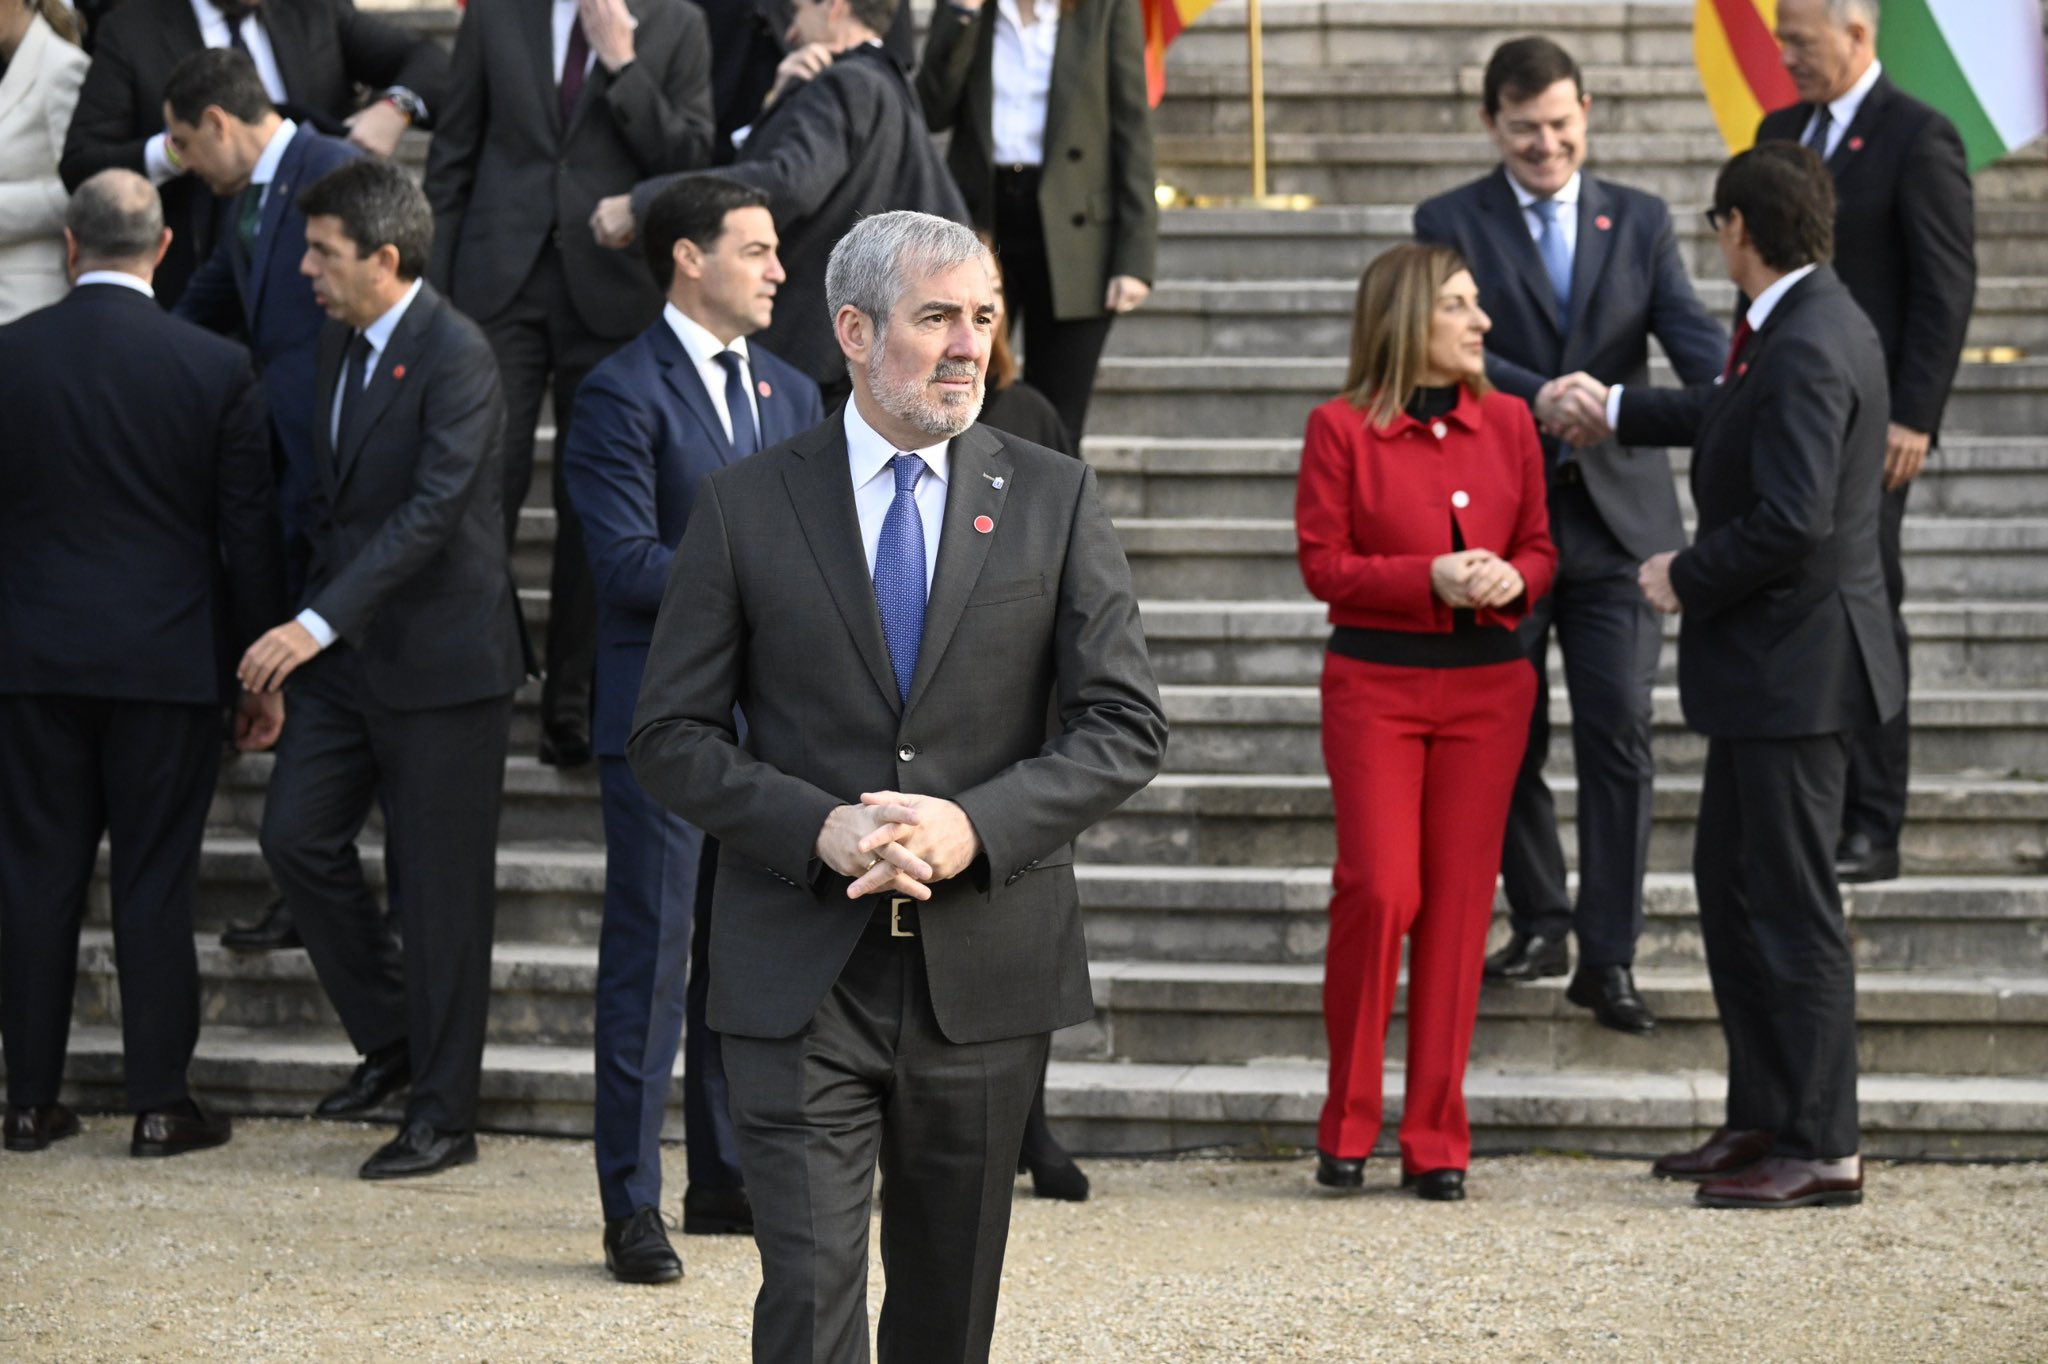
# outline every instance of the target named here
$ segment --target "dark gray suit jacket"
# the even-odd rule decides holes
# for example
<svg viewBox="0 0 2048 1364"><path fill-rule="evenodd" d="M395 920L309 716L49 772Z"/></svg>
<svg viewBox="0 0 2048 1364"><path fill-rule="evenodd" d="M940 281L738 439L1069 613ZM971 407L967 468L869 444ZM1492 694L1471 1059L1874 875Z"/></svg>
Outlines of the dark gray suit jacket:
<svg viewBox="0 0 2048 1364"><path fill-rule="evenodd" d="M1498 170L1419 205L1414 220L1417 239L1453 246L1470 266L1493 327L1487 338L1487 376L1498 388L1530 402L1548 379L1582 370L1605 382L1640 386L1648 381L1649 337L1657 336L1684 383L1707 382L1718 374L1726 354L1727 334L1706 312L1692 288L1678 249L1666 203L1653 195L1585 174L1581 180L1569 331L1561 328L1548 276L1505 170ZM1632 554L1643 558L1683 544L1683 525L1669 466L1663 459L1637 458L1613 441L1574 452L1590 496L1611 533ZM1546 456L1556 458L1557 443L1545 436Z"/></svg>
<svg viewBox="0 0 2048 1364"><path fill-rule="evenodd" d="M787 273L769 327L759 334L758 341L825 387L844 386L847 373L826 306L825 271L832 248L860 218L892 210L917 210L967 224L967 211L952 177L934 149L909 80L880 47L861 46L842 53L820 76L787 92L758 120L734 164L715 172L766 190L781 240L779 255ZM676 177L666 176L639 185L632 194L635 220L643 220L654 195Z"/></svg>
<svg viewBox="0 0 2048 1364"><path fill-rule="evenodd" d="M616 252L597 245L587 224L598 199L626 192L647 177L708 164L712 127L709 41L703 14L685 0L627 0L636 20L634 61L615 75L594 62L569 121L561 118L548 0L471 0L456 37L450 97L439 114L424 183L435 214L434 249L428 277L471 317L487 322L510 303L551 237L559 245L572 299L583 322L598 336L623 339L642 331L660 311L662 297L639 250Z"/></svg>
<svg viewBox="0 0 2048 1364"><path fill-rule="evenodd" d="M856 513L840 415L801 436L708 476L678 551L654 634L628 757L645 790L721 841L712 941L711 1026L740 1036L785 1037L804 1027L842 969L873 907L845 899L846 879L821 869L812 852L827 813L872 789L941 795L964 806L984 849L969 872L936 886L918 916L937 1024L956 1043L1026 1036L1084 1020L1091 1014L1089 978L1072 865L1074 838L1153 777L1167 735L1125 559L1086 464L977 425L952 441L945 521L909 705L899 704ZM734 703L748 719L745 746L734 737Z"/></svg>
<svg viewBox="0 0 2048 1364"><path fill-rule="evenodd" d="M307 604L357 651L370 689L379 703L397 711L443 707L509 695L525 672L523 641L504 540L501 443L506 409L493 354L478 328L425 283L395 330L337 444L329 439L329 415L351 330L335 321L321 337L314 430L318 477L310 509L311 562Z"/></svg>
<svg viewBox="0 0 2048 1364"><path fill-rule="evenodd" d="M1618 435L1626 444L1693 445L1691 485L1699 514L1694 543L1671 563L1672 584L1682 604L1679 677L1684 716L1693 729L1714 738L1788 738L1843 732L1891 717L1904 705L1904 675L1890 620L1878 549L1879 512L1890 406L1883 352L1876 331L1830 267L1824 265L1788 290L1744 350L1737 371L1725 381L1678 390L1624 390Z"/></svg>

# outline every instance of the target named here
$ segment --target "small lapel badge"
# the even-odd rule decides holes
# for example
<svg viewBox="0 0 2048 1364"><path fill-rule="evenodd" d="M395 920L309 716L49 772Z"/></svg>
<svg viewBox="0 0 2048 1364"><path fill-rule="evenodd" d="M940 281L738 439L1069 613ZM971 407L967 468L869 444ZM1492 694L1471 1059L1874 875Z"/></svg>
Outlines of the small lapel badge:
<svg viewBox="0 0 2048 1364"><path fill-rule="evenodd" d="M1738 365L1736 373L1738 377L1746 376L1749 366L1747 362L1743 362Z"/></svg>
<svg viewBox="0 0 2048 1364"><path fill-rule="evenodd" d="M993 519L984 514L976 517L972 523L976 531L983 534L991 533L994 527Z"/></svg>
<svg viewBox="0 0 2048 1364"><path fill-rule="evenodd" d="M1860 151L1864 145L1864 141L1862 137L1858 136L1849 138L1848 146L1851 151Z"/></svg>
<svg viewBox="0 0 2048 1364"><path fill-rule="evenodd" d="M406 368L403 364L395 365L392 371L393 378L397 380L402 380L405 376L406 372Z"/></svg>
<svg viewBox="0 0 2048 1364"><path fill-rule="evenodd" d="M1594 224L1598 230L1603 232L1611 230L1613 223L1611 218L1604 214L1595 217Z"/></svg>
<svg viewBox="0 0 2048 1364"><path fill-rule="evenodd" d="M1005 480L1000 476L990 474L984 471L982 476L989 480L993 489L998 491L1002 490L1005 485Z"/></svg>
<svg viewBox="0 0 2048 1364"><path fill-rule="evenodd" d="M759 397L765 399L772 396L772 389L769 383L765 380L757 381L757 390Z"/></svg>

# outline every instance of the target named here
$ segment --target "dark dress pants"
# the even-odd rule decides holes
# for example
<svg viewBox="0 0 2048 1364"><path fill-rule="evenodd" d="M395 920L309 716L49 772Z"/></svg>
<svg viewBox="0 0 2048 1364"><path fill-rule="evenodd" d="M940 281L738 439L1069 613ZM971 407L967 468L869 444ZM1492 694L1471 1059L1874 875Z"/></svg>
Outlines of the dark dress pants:
<svg viewBox="0 0 2048 1364"><path fill-rule="evenodd" d="M62 1086L81 928L101 835L109 841L112 924L120 993L126 1102L136 1112L173 1106L187 1098L186 1072L199 1035L200 1005L194 922L202 836L216 781L223 733L220 707L46 695L0 695L0 994L9 1104L28 1107L54 1103Z"/></svg>
<svg viewBox="0 0 2048 1364"><path fill-rule="evenodd" d="M1114 316L1103 311L1079 318L1061 318L1055 312L1039 197L1040 173L1037 168L998 171L994 231L1012 335L1021 326L1023 333L1023 378L1048 398L1058 412L1075 450L1079 449L1103 351Z"/></svg>
<svg viewBox="0 0 2048 1364"><path fill-rule="evenodd" d="M661 1136L674 1064L687 1021L691 1053L686 1059L685 1126L691 1183L732 1188L741 1183L715 1037L703 1023L703 970L693 961L700 880L708 885L715 857L701 856L708 842L699 830L645 795L622 757L601 757L599 771L607 849L606 882L595 1001L595 1150L603 1214L608 1221L660 1203L662 1185ZM718 1093L715 1105L703 1094L707 1080Z"/></svg>
<svg viewBox="0 0 2048 1364"><path fill-rule="evenodd" d="M1852 736L1843 834L1863 834L1876 848L1894 848L1899 843L1907 801L1910 761L1910 725L1906 706L1895 716L1856 731ZM1901 609L1905 591L1901 537L1906 504L1913 484L1886 491L1881 505L1879 547L1886 592L1908 695L1911 677L1910 640Z"/></svg>
<svg viewBox="0 0 2048 1364"><path fill-rule="evenodd" d="M1512 800L1501 866L1514 928L1550 936L1576 932L1581 967L1632 965L1642 924L1642 896L1651 827L1654 769L1651 747L1651 692L1662 639L1661 623L1637 585L1638 561L1613 537L1581 484L1551 481L1551 527L1560 565L1551 594L1535 605L1521 627L1539 681L1528 739ZM1563 651L1565 679L1572 710L1572 741L1578 790L1579 891L1575 909L1569 895L1554 800L1542 773L1550 745L1547 648L1553 630Z"/></svg>
<svg viewBox="0 0 2048 1364"><path fill-rule="evenodd" d="M1802 1159L1842 1158L1858 1152L1856 1000L1853 964L1834 867L1850 744L1845 733L1789 739L1710 739L1694 855L1701 933L1728 1055L1727 1126L1774 1131L1776 1153Z"/></svg>
<svg viewBox="0 0 2048 1364"><path fill-rule="evenodd" d="M474 1130L489 998L495 903L496 843L512 697L439 708L394 711L370 696L358 656L339 642L299 671L286 690L288 715L267 797L261 839L263 853L302 934L315 971L357 1050L365 1054L400 1041L408 1046L412 1077L406 1116L445 1131ZM405 888L400 947L364 876L356 841L380 794L386 811L386 862Z"/></svg>
<svg viewBox="0 0 2048 1364"><path fill-rule="evenodd" d="M516 543L519 512L532 482L536 436L543 400L552 388L555 435L550 488L557 529L550 570L548 623L541 714L545 734L567 741L589 742L597 606L581 526L565 484L562 456L573 413L574 396L590 370L628 338L604 338L589 331L576 310L558 251L548 245L512 302L482 327L498 361L508 409L504 457L508 546Z"/></svg>
<svg viewBox="0 0 2048 1364"><path fill-rule="evenodd" d="M808 1025L788 1039L722 1038L741 1160L751 1200L764 1278L754 1311L753 1358L757 1364L863 1364L870 1358L866 1301L871 1196L878 1154L885 1184L880 1237L887 1286L876 1339L882 1364L977 1364L989 1357L1022 1132L1050 1040L1046 1033L968 1045L949 1042L937 1027L918 941L869 929Z"/></svg>

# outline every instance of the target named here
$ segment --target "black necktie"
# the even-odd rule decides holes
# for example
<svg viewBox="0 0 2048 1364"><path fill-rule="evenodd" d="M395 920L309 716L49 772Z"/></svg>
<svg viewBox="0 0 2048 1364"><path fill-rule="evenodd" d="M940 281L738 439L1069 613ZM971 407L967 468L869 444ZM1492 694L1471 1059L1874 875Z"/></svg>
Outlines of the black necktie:
<svg viewBox="0 0 2048 1364"><path fill-rule="evenodd" d="M736 459L755 453L760 448L756 426L746 390L742 360L737 352L726 350L718 353L716 359L726 371L725 394L731 431L732 455Z"/></svg>
<svg viewBox="0 0 2048 1364"><path fill-rule="evenodd" d="M356 331L347 350L340 380L341 388L341 409L337 424L335 444L338 450L350 428L351 415L359 405L361 397L366 388L365 372L372 348L365 332Z"/></svg>
<svg viewBox="0 0 2048 1364"><path fill-rule="evenodd" d="M1828 140L1832 122L1830 106L1823 104L1818 107L1812 129L1806 140L1805 145L1825 161L1828 151Z"/></svg>

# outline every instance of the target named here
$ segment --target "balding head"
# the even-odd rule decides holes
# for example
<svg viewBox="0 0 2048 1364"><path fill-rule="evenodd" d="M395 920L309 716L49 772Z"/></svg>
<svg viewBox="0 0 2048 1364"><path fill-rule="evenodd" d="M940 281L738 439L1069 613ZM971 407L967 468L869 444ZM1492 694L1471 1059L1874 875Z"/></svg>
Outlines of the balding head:
<svg viewBox="0 0 2048 1364"><path fill-rule="evenodd" d="M119 270L149 281L169 242L158 192L147 178L126 169L108 169L91 176L74 191L67 208L65 227L70 270L73 277L90 270Z"/></svg>

